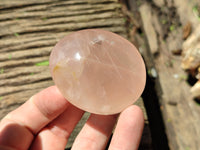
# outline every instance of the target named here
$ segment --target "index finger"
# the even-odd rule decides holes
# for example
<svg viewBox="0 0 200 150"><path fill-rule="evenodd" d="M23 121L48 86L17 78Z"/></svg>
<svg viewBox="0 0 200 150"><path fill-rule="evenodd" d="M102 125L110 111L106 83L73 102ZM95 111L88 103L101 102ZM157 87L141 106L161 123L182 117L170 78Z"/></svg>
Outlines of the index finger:
<svg viewBox="0 0 200 150"><path fill-rule="evenodd" d="M13 121L14 122L24 126L31 130L31 132L35 134L42 128L65 110L69 104L67 100L63 97L55 86L53 86L46 89L31 97L28 101L18 108L10 113L5 117L3 121L8 119Z"/></svg>
<svg viewBox="0 0 200 150"><path fill-rule="evenodd" d="M52 86L40 92L32 97L25 103L21 106L15 110L11 112L5 117L3 119L0 124L0 144L4 143L5 141L9 143L9 138L11 138L10 141L12 140L12 144L15 137L9 137L10 136L16 136L16 140L22 141L21 138L24 138L24 143L20 143L25 145L25 142L30 144L33 138L33 135L37 134L41 129L58 116L66 109L69 104L69 103L61 94L55 86ZM16 133L17 131L21 133ZM10 134L11 131L12 133Z"/></svg>

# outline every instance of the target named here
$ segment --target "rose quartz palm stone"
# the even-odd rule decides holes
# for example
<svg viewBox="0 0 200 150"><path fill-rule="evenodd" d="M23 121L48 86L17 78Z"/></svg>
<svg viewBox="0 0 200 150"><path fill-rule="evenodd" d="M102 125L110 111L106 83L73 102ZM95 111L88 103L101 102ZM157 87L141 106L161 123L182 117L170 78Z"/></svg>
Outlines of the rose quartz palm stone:
<svg viewBox="0 0 200 150"><path fill-rule="evenodd" d="M55 45L50 56L50 68L53 80L64 97L72 104L79 108L92 113L105 115L118 113L136 101L140 96L144 89L146 78L145 66L142 57L136 48L129 41L114 33L98 29L88 29L75 32L70 34L65 37Z"/></svg>

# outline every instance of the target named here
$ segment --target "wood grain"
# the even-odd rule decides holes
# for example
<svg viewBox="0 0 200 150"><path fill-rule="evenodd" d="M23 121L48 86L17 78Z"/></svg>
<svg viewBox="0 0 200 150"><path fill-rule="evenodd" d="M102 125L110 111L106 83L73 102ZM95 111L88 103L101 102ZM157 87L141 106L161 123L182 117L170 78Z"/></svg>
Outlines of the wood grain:
<svg viewBox="0 0 200 150"><path fill-rule="evenodd" d="M0 3L0 58L0 95L1 99L0 104L1 112L0 119L8 112L5 110L8 106L23 102L36 92L48 86L53 84L49 71L48 66L36 66L37 63L47 61L52 48L61 38L70 33L77 30L91 28L101 28L115 32L127 38L123 12L121 12L121 5L115 0L104 0L100 1L94 0L90 1L74 0L65 1L61 0L51 1L53 0L45 0L39 1L33 0L29 1L23 0L2 0Z"/></svg>
<svg viewBox="0 0 200 150"><path fill-rule="evenodd" d="M51 50L56 43L63 37L72 32L83 29L94 28L100 28L114 32L128 39L126 24L126 17L122 10L122 6L118 0L60 0L1 0L0 5L0 119L6 115L9 112L25 102L27 100L33 95L39 91L49 86L54 84L51 78L48 65L36 65L39 63L48 61ZM141 99L138 103L142 108L145 114L146 124L145 136L149 138L145 143L140 145L147 145L150 149L151 140L146 113ZM86 114L76 128L69 140L67 147L71 146L75 137L90 114Z"/></svg>

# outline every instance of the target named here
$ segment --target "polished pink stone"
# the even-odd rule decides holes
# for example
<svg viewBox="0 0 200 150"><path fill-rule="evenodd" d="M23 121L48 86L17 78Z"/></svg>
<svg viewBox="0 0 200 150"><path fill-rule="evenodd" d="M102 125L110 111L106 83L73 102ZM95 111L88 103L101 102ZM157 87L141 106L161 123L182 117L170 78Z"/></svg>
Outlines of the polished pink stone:
<svg viewBox="0 0 200 150"><path fill-rule="evenodd" d="M80 108L86 111L97 114L105 114L105 115L118 113L136 101L140 96L145 86L146 76L145 66L142 58L140 54L133 44L132 44L127 40L116 34L111 32L98 29L89 29L87 30L83 30L69 34L56 44L50 56L50 68L53 79L56 85L65 98L71 103Z"/></svg>

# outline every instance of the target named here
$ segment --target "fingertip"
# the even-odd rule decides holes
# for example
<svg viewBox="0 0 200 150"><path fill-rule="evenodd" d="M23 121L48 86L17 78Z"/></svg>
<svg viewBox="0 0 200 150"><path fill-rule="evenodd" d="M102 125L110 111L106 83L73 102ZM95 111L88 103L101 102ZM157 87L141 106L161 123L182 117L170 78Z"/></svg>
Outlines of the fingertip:
<svg viewBox="0 0 200 150"><path fill-rule="evenodd" d="M142 110L139 106L135 105L132 105L128 107L123 111L122 111L121 115L128 116L130 116L132 118L136 118L136 120L140 120L144 122L144 115Z"/></svg>
<svg viewBox="0 0 200 150"><path fill-rule="evenodd" d="M113 136L109 149L110 150L116 149L114 150L123 149L131 149L135 150L138 148L142 134L144 126L144 116L142 111L140 107L135 105L133 105L128 107L123 111L122 111L119 117L118 122Z"/></svg>
<svg viewBox="0 0 200 150"><path fill-rule="evenodd" d="M33 102L38 108L46 117L50 119L56 116L54 115L56 114L60 114L60 112L64 111L69 105L69 103L62 95L56 86L51 86L41 91L32 97L31 99Z"/></svg>
<svg viewBox="0 0 200 150"><path fill-rule="evenodd" d="M132 105L128 107L122 112L129 112L136 113L134 112L141 113L143 115L142 109L138 106L136 105Z"/></svg>
<svg viewBox="0 0 200 150"><path fill-rule="evenodd" d="M144 125L144 117L142 109L138 106L136 105L132 105L128 107L123 111L122 111L119 117L119 121L124 123L122 124L127 127L134 128L136 127L140 129L143 129Z"/></svg>

